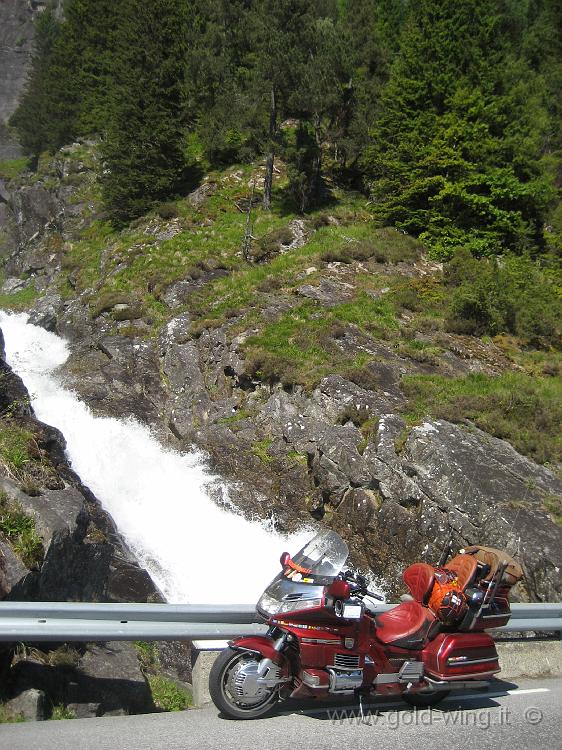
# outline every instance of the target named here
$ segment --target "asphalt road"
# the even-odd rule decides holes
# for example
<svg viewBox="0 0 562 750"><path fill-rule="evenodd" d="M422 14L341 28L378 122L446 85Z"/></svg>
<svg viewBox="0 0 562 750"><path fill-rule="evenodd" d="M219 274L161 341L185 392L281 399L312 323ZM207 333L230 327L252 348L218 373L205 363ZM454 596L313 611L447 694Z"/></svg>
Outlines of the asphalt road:
<svg viewBox="0 0 562 750"><path fill-rule="evenodd" d="M262 720L236 722L223 719L214 708L197 709L179 713L0 725L0 749L5 750L181 750L212 748L283 750L293 747L297 750L319 750L335 748L390 750L408 750L442 748L485 750L508 747L512 750L549 750L561 747L562 679L545 680L520 680L518 685L497 681L487 693L464 693L449 699L438 708L414 711L403 703L375 702L365 709L363 718L351 703L323 708L284 704L282 710ZM347 716L333 712L347 710Z"/></svg>

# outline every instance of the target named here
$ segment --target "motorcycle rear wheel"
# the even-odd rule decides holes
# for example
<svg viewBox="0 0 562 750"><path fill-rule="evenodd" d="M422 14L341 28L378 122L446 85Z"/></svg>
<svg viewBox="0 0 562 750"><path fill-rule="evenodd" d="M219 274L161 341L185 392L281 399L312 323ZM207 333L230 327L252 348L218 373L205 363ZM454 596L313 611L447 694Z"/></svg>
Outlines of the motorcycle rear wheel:
<svg viewBox="0 0 562 750"><path fill-rule="evenodd" d="M244 695L245 678L244 674L254 672L261 659L257 654L226 648L216 659L211 670L209 680L209 691L214 704L223 714L233 719L253 719L260 718L267 714L277 702L279 698L277 687L261 687L256 690L254 695Z"/></svg>
<svg viewBox="0 0 562 750"><path fill-rule="evenodd" d="M424 708L436 705L443 700L449 695L450 690L437 690L429 692L423 692L408 694L404 693L401 697L407 703L417 708Z"/></svg>

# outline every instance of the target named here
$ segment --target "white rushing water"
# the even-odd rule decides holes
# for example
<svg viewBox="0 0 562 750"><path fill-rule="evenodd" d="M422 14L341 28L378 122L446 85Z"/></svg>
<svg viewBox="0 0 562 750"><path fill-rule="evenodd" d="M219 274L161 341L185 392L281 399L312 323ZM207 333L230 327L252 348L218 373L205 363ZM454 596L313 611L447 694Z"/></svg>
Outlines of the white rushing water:
<svg viewBox="0 0 562 750"><path fill-rule="evenodd" d="M262 523L253 523L216 505L208 495L209 486L220 481L206 469L204 457L199 453L182 454L162 446L146 427L132 419L123 420L96 416L75 394L61 385L57 370L69 356L68 346L62 338L28 323L26 315L0 313L0 326L4 332L7 361L27 386L36 415L41 420L60 429L67 440L67 451L72 467L95 494L112 517L132 550L170 602L219 603L253 603L279 568L279 556L282 551L296 552L310 535L308 530L287 540Z"/></svg>

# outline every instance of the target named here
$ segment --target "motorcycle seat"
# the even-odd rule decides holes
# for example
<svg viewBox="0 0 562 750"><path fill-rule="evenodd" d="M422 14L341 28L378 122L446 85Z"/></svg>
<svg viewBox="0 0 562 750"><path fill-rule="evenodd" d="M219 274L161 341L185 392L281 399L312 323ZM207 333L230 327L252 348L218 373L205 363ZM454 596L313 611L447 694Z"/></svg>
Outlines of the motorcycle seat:
<svg viewBox="0 0 562 750"><path fill-rule="evenodd" d="M415 563L406 568L403 573L403 579L407 586L413 599L421 604L427 604L434 582L434 576L435 570L431 565L424 563Z"/></svg>
<svg viewBox="0 0 562 750"><path fill-rule="evenodd" d="M376 635L379 641L385 644L390 644L404 648L415 649L423 648L428 641L437 634L439 627L439 622L431 610L415 601L406 601L383 613L376 616Z"/></svg>

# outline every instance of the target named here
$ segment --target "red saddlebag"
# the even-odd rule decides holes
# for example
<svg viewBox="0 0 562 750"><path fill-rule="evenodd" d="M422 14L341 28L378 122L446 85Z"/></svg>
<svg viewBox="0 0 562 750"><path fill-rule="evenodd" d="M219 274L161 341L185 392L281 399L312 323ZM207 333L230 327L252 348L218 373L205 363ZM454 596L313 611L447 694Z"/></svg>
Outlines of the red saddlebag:
<svg viewBox="0 0 562 750"><path fill-rule="evenodd" d="M446 680L487 677L500 671L497 652L493 639L487 633L441 633L426 646L420 653L427 673L439 679Z"/></svg>

